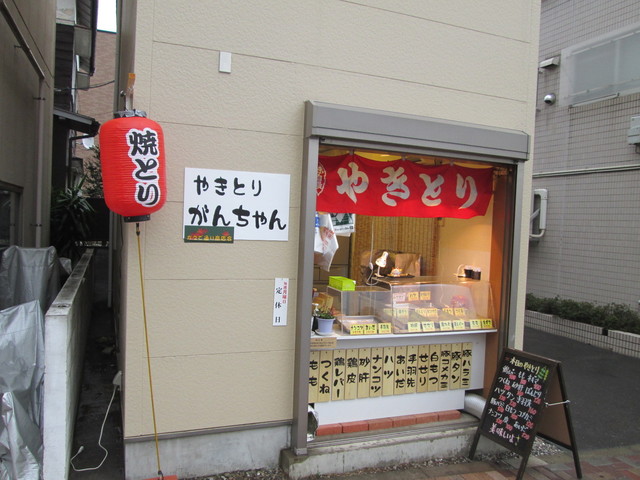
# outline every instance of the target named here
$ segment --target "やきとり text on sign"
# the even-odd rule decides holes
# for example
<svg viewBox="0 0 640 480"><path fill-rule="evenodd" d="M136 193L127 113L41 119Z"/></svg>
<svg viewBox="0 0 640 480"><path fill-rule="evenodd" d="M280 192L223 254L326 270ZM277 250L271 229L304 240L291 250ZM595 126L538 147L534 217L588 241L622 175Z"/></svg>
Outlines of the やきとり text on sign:
<svg viewBox="0 0 640 480"><path fill-rule="evenodd" d="M485 214L492 196L493 168L472 168L451 164L425 166L402 160L386 162L371 161L354 153L335 157L320 156L318 166L317 197L317 210L329 212L347 212L356 214L394 217L399 216L428 218L443 217L466 219Z"/></svg>

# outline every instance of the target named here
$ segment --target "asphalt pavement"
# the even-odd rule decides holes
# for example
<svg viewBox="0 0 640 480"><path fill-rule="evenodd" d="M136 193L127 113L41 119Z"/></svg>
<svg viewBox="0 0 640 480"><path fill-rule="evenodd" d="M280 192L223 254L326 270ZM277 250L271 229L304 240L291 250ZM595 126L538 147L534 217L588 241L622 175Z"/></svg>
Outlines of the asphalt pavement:
<svg viewBox="0 0 640 480"><path fill-rule="evenodd" d="M526 327L524 339L524 351L552 359L560 362L566 387L567 397L570 401L571 416L577 444L579 450L589 450L624 446L640 443L640 359L622 355L583 343Z"/></svg>

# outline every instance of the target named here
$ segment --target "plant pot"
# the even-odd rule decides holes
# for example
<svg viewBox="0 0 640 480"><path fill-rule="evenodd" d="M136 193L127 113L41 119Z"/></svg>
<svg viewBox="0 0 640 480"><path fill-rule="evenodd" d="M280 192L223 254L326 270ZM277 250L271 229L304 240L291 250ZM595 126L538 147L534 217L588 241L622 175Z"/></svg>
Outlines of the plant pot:
<svg viewBox="0 0 640 480"><path fill-rule="evenodd" d="M333 326L334 318L323 318L317 317L317 321L318 325L317 332L319 334L329 334L333 332Z"/></svg>

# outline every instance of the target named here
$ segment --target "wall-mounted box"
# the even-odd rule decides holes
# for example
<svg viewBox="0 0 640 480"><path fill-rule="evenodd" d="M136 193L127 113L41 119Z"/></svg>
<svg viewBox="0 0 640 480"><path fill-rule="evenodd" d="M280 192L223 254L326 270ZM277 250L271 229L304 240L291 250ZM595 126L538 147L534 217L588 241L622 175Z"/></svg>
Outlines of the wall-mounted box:
<svg viewBox="0 0 640 480"><path fill-rule="evenodd" d="M640 144L640 115L636 116L631 116L630 127L628 131L628 144L631 145L636 144Z"/></svg>

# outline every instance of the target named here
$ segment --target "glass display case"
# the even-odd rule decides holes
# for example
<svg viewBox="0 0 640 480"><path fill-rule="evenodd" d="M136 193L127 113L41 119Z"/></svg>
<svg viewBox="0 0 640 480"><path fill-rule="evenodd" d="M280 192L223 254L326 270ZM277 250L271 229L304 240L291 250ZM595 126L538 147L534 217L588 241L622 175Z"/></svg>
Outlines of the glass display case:
<svg viewBox="0 0 640 480"><path fill-rule="evenodd" d="M348 335L364 335L384 333L384 326L381 332L379 326L379 313L381 306L388 304L390 300L390 293L388 289L376 286L356 286L354 291L339 290L329 286L326 293L332 298L331 304L335 314L340 333Z"/></svg>
<svg viewBox="0 0 640 480"><path fill-rule="evenodd" d="M378 314L380 323L391 323L393 333L427 333L495 329L490 284L486 281L463 279L445 283L440 279L432 277L415 277L413 278L384 278L379 281L379 285L388 289L390 293L390 301L379 309Z"/></svg>
<svg viewBox="0 0 640 480"><path fill-rule="evenodd" d="M494 322L490 283L485 281L465 279L454 280L446 283L436 277L425 277L397 278L385 277L377 280L377 286L357 286L355 290L339 290L328 286L326 293L336 317L340 333L346 335L404 334L425 333L463 332L473 330L490 330L498 327Z"/></svg>

